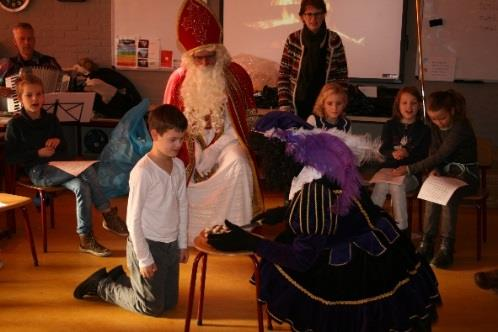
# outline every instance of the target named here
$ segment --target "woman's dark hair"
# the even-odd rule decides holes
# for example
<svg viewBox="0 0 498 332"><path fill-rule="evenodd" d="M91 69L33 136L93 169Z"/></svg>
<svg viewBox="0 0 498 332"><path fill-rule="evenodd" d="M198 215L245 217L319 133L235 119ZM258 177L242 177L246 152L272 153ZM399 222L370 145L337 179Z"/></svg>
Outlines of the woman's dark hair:
<svg viewBox="0 0 498 332"><path fill-rule="evenodd" d="M466 119L466 102L464 96L455 90L449 89L449 90L433 92L428 99L428 110L435 111L444 110L450 113L453 109L453 117L457 119Z"/></svg>
<svg viewBox="0 0 498 332"><path fill-rule="evenodd" d="M290 188L293 177L299 174L303 166L295 162L292 157L288 156L285 151L286 144L278 139L276 138L266 138L263 134L255 132L251 132L248 138L248 141L250 148L256 157L256 160L264 178L264 186L266 190L275 191L282 191L287 194Z"/></svg>
<svg viewBox="0 0 498 332"><path fill-rule="evenodd" d="M303 15L305 11L307 6L311 6L316 8L320 10L324 13L328 12L327 11L325 2L322 0L302 0L300 7L299 16L301 16Z"/></svg>

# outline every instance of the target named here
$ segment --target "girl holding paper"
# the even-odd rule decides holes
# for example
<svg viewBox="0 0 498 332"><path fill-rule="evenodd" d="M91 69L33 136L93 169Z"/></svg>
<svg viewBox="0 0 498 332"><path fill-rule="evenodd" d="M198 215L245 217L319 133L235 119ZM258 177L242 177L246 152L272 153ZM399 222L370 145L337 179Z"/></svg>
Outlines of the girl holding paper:
<svg viewBox="0 0 498 332"><path fill-rule="evenodd" d="M459 203L464 196L474 193L479 185L477 158L477 142L473 128L465 113L465 99L461 94L453 90L433 92L429 97L427 114L431 122L431 143L429 156L421 161L405 166L400 166L394 171L395 175L426 173L454 177L464 181L469 185L460 188L455 192L445 207L431 202L426 202L422 240L418 248L418 252L429 260L433 266L441 268L449 267L453 262L453 254L456 235L456 222ZM439 251L434 257L434 240L438 232L440 219L441 221L441 242Z"/></svg>
<svg viewBox="0 0 498 332"><path fill-rule="evenodd" d="M404 87L398 91L393 106L392 118L384 124L381 137L382 143L380 151L385 158L382 168L395 168L403 165L407 165L421 160L427 156L430 142L430 128L424 124L423 115L421 108L422 102L422 96L416 87ZM419 181L415 175L411 174L406 176L401 185L382 182L376 183L371 196L372 201L378 206L383 207L386 199L387 194L390 194L392 202L394 218L399 228L409 237L406 193L414 190L419 186Z"/></svg>

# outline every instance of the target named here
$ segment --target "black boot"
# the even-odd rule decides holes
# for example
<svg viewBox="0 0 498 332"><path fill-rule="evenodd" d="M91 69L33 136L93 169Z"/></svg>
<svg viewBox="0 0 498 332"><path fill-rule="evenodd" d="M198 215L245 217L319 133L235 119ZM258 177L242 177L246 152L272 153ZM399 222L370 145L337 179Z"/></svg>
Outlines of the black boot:
<svg viewBox="0 0 498 332"><path fill-rule="evenodd" d="M119 265L115 267L108 272L108 277L113 281L118 281L122 276L126 274L124 270L122 265Z"/></svg>
<svg viewBox="0 0 498 332"><path fill-rule="evenodd" d="M400 233L404 236L409 240L411 241L411 229L409 228L405 228L407 229L400 230Z"/></svg>
<svg viewBox="0 0 498 332"><path fill-rule="evenodd" d="M73 295L76 299L82 299L86 296L97 296L97 290L99 282L103 279L107 277L107 272L105 268L101 268L95 272L86 279L75 288Z"/></svg>
<svg viewBox="0 0 498 332"><path fill-rule="evenodd" d="M424 234L422 240L419 245L417 249L417 253L421 256L425 258L427 262L431 262L432 259L434 254L434 243L433 238L429 236L426 234Z"/></svg>
<svg viewBox="0 0 498 332"><path fill-rule="evenodd" d="M498 292L498 269L497 269L485 272L479 272L474 275L475 281L475 282L480 288L485 289L493 289Z"/></svg>
<svg viewBox="0 0 498 332"><path fill-rule="evenodd" d="M453 263L454 239L444 238L443 237L439 251L431 262L431 266L432 265L438 268L446 268L450 267Z"/></svg>

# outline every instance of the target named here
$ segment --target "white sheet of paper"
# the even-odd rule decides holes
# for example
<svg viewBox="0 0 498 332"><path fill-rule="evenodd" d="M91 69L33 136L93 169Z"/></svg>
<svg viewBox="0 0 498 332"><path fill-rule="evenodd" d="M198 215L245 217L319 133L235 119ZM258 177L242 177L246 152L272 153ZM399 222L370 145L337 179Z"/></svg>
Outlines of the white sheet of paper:
<svg viewBox="0 0 498 332"><path fill-rule="evenodd" d="M404 182L405 176L393 176L392 171L394 170L391 168L382 168L374 174L374 176L370 179L369 183L388 183L393 184L400 185Z"/></svg>
<svg viewBox="0 0 498 332"><path fill-rule="evenodd" d="M376 86L359 86L358 89L365 94L365 96L372 98L377 98L378 94L378 87Z"/></svg>
<svg viewBox="0 0 498 332"><path fill-rule="evenodd" d="M451 177L438 176L430 175L423 183L419 192L417 198L421 199L445 206L448 202L451 197L456 190L461 187L467 185L464 181Z"/></svg>
<svg viewBox="0 0 498 332"><path fill-rule="evenodd" d="M77 160L75 161L53 161L49 162L49 165L56 167L74 176L78 176L80 174L93 164L97 162L97 160Z"/></svg>
<svg viewBox="0 0 498 332"><path fill-rule="evenodd" d="M424 58L424 79L432 81L446 81L453 82L455 78L456 57L437 57L428 57Z"/></svg>

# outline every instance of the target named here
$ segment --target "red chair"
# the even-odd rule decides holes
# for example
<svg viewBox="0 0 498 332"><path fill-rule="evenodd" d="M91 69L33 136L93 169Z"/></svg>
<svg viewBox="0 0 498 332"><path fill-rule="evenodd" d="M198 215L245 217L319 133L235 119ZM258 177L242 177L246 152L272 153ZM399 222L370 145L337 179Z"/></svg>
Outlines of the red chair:
<svg viewBox="0 0 498 332"><path fill-rule="evenodd" d="M487 187L487 170L492 167L492 145L490 140L478 137L477 142L480 183L480 187L477 193L470 196L466 196L461 203L462 206L470 206L475 208L476 216L476 259L480 261L482 253L482 244L487 241L487 200L489 196L489 191Z"/></svg>

